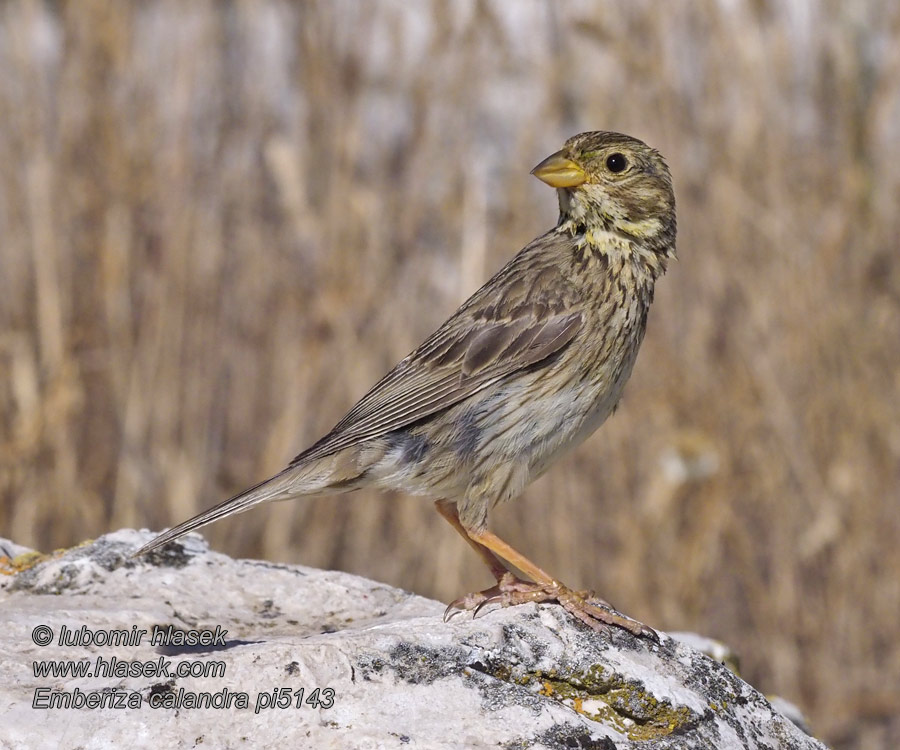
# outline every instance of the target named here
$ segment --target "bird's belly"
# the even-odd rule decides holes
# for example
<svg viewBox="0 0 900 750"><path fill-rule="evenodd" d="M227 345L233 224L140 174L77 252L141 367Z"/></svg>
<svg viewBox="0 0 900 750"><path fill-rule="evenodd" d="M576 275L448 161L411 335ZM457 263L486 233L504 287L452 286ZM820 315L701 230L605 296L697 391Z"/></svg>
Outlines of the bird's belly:
<svg viewBox="0 0 900 750"><path fill-rule="evenodd" d="M526 485L539 476L562 454L580 444L600 426L614 410L630 371L627 365L613 384L606 381L571 384L563 388L552 387L553 377L542 381L538 374L512 380L485 391L418 425L391 433L378 441L375 460L363 459L368 479L378 486L436 498L459 498L476 493L489 495L488 504L492 505L517 495Z"/></svg>
<svg viewBox="0 0 900 750"><path fill-rule="evenodd" d="M508 445L502 446L503 452L513 461L524 464L527 468L527 481L531 481L545 472L553 462L566 452L578 446L598 428L612 414L620 395L620 388L613 392L597 393L593 388L586 388L581 392L559 392L547 395L535 402L535 408L542 416L531 424L521 425L522 429L514 430Z"/></svg>

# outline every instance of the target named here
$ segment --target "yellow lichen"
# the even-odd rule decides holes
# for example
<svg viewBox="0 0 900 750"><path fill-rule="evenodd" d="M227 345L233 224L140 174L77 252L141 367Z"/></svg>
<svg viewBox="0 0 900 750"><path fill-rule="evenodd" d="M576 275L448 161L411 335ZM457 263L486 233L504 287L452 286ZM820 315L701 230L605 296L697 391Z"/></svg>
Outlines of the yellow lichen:
<svg viewBox="0 0 900 750"><path fill-rule="evenodd" d="M560 677L556 670L546 674L538 672L517 679L518 684L538 683L538 693L558 701L590 719L610 725L631 739L646 740L669 735L691 720L691 711L685 707L675 707L648 694L638 685L617 676L604 677L604 668L600 665L594 665L590 670L580 673L574 673L564 678Z"/></svg>
<svg viewBox="0 0 900 750"><path fill-rule="evenodd" d="M81 543L70 548L64 548L58 549L51 553L44 553L34 550L23 553L14 558L10 558L5 556L0 556L0 575L15 575L31 568L44 561L60 557L71 549L76 549L91 544L94 540L86 540Z"/></svg>
<svg viewBox="0 0 900 750"><path fill-rule="evenodd" d="M0 556L0 574L7 575L14 575L24 571L32 567L50 556L36 551L30 551L12 558L4 556Z"/></svg>

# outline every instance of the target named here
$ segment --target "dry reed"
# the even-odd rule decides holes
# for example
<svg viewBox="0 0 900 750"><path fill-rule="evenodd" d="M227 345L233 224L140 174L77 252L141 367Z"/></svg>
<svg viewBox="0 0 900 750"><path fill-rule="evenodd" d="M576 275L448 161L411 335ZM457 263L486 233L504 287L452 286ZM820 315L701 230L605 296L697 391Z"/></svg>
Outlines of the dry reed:
<svg viewBox="0 0 900 750"><path fill-rule="evenodd" d="M122 526L162 528L267 475L330 427L370 384L416 344L511 254L555 221L555 197L526 172L579 129L616 129L642 137L667 155L677 184L680 261L660 284L645 344L621 409L600 433L493 519L496 530L573 585L593 586L632 615L665 629L689 628L724 639L742 654L745 677L801 704L818 734L840 749L899 745L900 509L900 213L900 5L882 2L516 2L215 2L211 0L22 2L0 4L0 534L39 548L65 546ZM296 502L253 512L204 532L227 553L343 568L444 599L487 583L476 559L420 498L364 495Z"/></svg>

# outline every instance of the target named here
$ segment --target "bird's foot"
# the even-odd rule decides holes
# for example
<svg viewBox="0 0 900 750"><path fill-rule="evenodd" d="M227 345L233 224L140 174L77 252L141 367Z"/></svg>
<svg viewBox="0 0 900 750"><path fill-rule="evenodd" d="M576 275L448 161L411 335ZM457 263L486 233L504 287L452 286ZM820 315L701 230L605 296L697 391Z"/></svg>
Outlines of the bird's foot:
<svg viewBox="0 0 900 750"><path fill-rule="evenodd" d="M656 631L642 623L619 612L606 602L590 592L577 592L559 584L556 595L548 596L547 601L555 600L570 614L596 631L601 632L611 626L619 627L637 636L646 637L658 643L659 637Z"/></svg>
<svg viewBox="0 0 900 750"><path fill-rule="evenodd" d="M505 607L528 603L557 602L574 617L599 633L611 626L620 627L637 636L644 636L658 642L658 634L646 625L617 611L607 602L590 591L575 591L557 582L546 584L525 581L508 572L500 580L497 585L486 590L465 595L450 603L445 611L444 620L448 620L461 611L472 611L475 617L486 606L495 603Z"/></svg>
<svg viewBox="0 0 900 750"><path fill-rule="evenodd" d="M536 584L523 580L508 572L502 576L498 584L482 591L467 594L451 602L446 609L444 615L444 622L448 621L457 614L466 611L473 611L473 617L477 616L483 607L492 603L500 603L502 607L530 601L529 592L534 589ZM525 597L514 601L511 597Z"/></svg>

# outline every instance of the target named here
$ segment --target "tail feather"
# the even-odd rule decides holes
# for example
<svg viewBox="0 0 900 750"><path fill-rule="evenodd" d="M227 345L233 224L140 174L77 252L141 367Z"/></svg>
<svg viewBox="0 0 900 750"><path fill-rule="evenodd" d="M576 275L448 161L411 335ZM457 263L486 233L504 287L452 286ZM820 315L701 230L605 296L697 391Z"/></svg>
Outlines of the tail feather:
<svg viewBox="0 0 900 750"><path fill-rule="evenodd" d="M296 479L296 472L288 468L280 473L204 511L196 516L181 523L156 537L135 552L131 557L137 557L157 549L191 531L228 516L243 512L260 503L271 500L284 499L299 493L291 491Z"/></svg>

